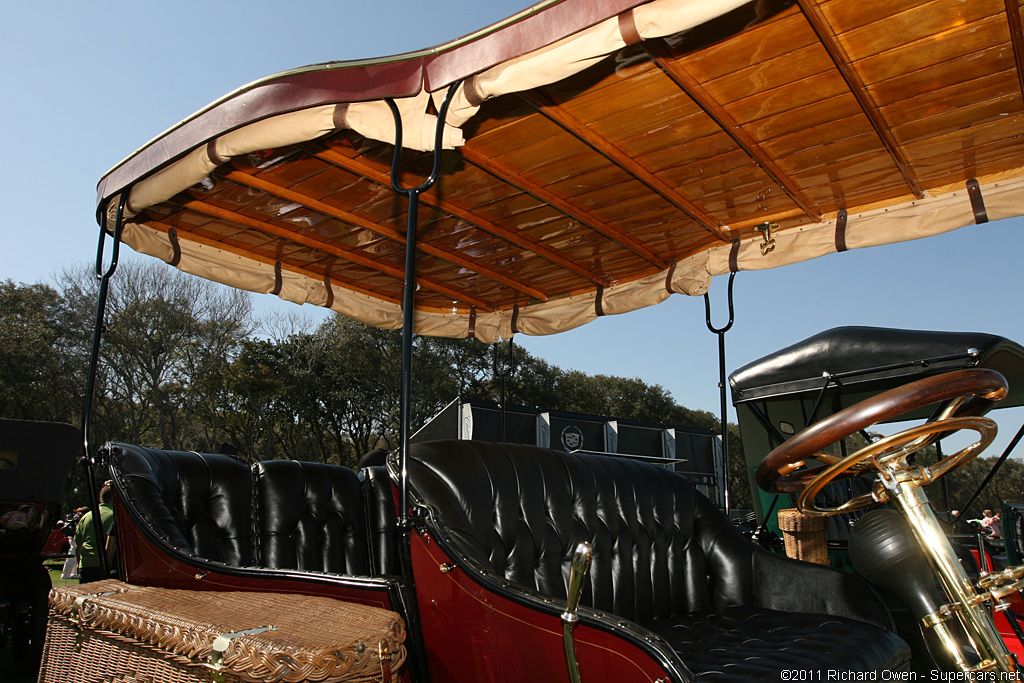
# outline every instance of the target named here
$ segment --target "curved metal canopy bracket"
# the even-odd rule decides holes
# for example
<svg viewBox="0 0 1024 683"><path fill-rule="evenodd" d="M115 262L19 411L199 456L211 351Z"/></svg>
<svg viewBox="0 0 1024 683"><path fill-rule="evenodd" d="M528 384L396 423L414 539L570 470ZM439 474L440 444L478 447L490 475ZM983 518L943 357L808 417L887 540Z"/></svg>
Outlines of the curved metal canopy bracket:
<svg viewBox="0 0 1024 683"><path fill-rule="evenodd" d="M406 240L405 277L403 300L402 378L400 417L400 496L401 506L398 523L400 529L408 529L410 525L407 478L407 458L410 436L412 385L412 355L416 281L417 221L419 196L435 184L439 176L445 119L453 96L462 81L457 81L448 88L437 117L431 175L418 186L406 188L402 186L399 179L402 144L402 121L399 109L392 98L384 99L392 112L395 124L395 146L391 171L391 185L396 192L406 197L408 201Z"/></svg>
<svg viewBox="0 0 1024 683"><path fill-rule="evenodd" d="M110 280L117 268L124 218L129 192L127 188L121 193L116 213L110 264L104 269L105 244L107 232L104 219L105 212L100 212L100 227L94 273L99 283L96 313L85 392L82 418L83 452L82 462L86 468L91 511L94 519L100 519L99 499L95 483L95 468L97 461L91 446L91 423L92 405L98 369L101 339L105 328L104 324L106 304ZM96 535L93 541L98 551L102 576L108 576L110 567L105 550L106 544L101 524L94 524L93 528Z"/></svg>
<svg viewBox="0 0 1024 683"><path fill-rule="evenodd" d="M725 326L720 328L713 326L709 293L705 292L704 299L707 329L718 336L719 359L720 420L721 424L722 454L720 481L720 503L727 517L730 511L730 501L728 481L729 468L726 377L725 352L725 335L732 327L735 319L734 308L734 281L736 272L732 271L729 276L727 296L729 320Z"/></svg>

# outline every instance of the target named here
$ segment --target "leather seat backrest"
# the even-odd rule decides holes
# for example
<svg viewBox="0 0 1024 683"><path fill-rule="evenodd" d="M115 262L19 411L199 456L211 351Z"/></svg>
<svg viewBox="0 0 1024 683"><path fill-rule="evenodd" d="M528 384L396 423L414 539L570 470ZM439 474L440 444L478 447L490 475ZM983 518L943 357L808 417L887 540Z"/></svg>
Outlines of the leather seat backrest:
<svg viewBox="0 0 1024 683"><path fill-rule="evenodd" d="M276 460L254 464L256 523L261 566L354 575L370 575L369 552L362 486L355 472L349 468L318 463Z"/></svg>
<svg viewBox="0 0 1024 683"><path fill-rule="evenodd" d="M366 510L371 570L371 575L376 576L388 574L398 575L402 574L398 547L399 543L394 489L387 468L383 466L367 466L361 468L359 475L362 481Z"/></svg>
<svg viewBox="0 0 1024 683"><path fill-rule="evenodd" d="M726 518L679 474L653 464L611 457L565 453L531 446L464 441L442 441L414 445L408 463L409 485L419 499L434 509L437 521L461 554L511 581L556 598L564 599L571 557L578 542L589 541L594 549L589 581L585 585L583 603L639 622L749 603L753 593L752 544L733 529Z"/></svg>
<svg viewBox="0 0 1024 683"><path fill-rule="evenodd" d="M248 465L229 455L159 450L117 443L111 452L111 471L125 495L126 500L157 534L172 546L206 559L236 566L250 566L254 560L251 508L252 494L251 475Z"/></svg>

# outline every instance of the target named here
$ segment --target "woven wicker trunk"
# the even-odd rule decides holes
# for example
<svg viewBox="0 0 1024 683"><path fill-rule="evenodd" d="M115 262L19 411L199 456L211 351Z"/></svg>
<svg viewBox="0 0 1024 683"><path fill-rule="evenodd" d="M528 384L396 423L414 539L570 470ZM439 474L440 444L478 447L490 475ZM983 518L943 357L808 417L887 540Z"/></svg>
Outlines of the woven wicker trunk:
<svg viewBox="0 0 1024 683"><path fill-rule="evenodd" d="M39 683L181 683L188 682L265 683L311 681L358 683L399 681L406 656L404 623L399 615L386 610L320 597L266 593L185 591L127 585L114 579L99 582L55 588L50 592L50 615Z"/></svg>

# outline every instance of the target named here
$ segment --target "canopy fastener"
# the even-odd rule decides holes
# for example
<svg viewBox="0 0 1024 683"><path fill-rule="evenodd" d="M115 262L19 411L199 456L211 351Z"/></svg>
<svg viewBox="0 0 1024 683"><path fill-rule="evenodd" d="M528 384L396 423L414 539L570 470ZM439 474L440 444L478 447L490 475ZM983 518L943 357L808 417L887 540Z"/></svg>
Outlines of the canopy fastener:
<svg viewBox="0 0 1024 683"><path fill-rule="evenodd" d="M760 249L762 256L765 256L776 248L776 241L771 236L771 230L779 228L779 224L774 222L766 222L755 226L755 230L761 232L764 241L760 244Z"/></svg>

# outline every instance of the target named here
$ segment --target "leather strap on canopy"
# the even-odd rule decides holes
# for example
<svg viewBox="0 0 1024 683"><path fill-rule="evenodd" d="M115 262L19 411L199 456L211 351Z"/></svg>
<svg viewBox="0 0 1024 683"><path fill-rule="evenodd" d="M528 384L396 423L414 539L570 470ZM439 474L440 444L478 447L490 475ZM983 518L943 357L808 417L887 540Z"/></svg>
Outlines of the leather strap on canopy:
<svg viewBox="0 0 1024 683"><path fill-rule="evenodd" d="M837 252L843 252L848 250L846 239L846 232L848 217L846 209L840 209L837 214L836 223L835 243Z"/></svg>
<svg viewBox="0 0 1024 683"><path fill-rule="evenodd" d="M975 224L981 224L989 221L989 219L978 180L973 178L967 181L966 185L971 204L974 215Z"/></svg>
<svg viewBox="0 0 1024 683"><path fill-rule="evenodd" d="M172 266L176 266L179 264L181 257L181 251L176 228L172 227L168 230L168 236L173 252L171 259L166 262Z"/></svg>

